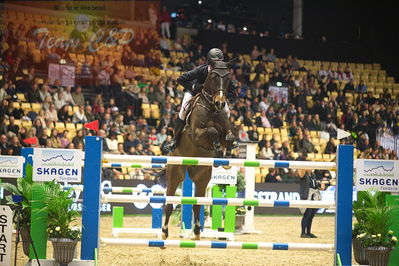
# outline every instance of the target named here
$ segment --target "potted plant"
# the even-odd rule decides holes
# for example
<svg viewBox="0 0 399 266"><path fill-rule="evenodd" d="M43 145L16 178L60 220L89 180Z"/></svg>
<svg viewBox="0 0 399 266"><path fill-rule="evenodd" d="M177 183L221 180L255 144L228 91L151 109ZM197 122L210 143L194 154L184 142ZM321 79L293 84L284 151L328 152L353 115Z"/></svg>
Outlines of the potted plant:
<svg viewBox="0 0 399 266"><path fill-rule="evenodd" d="M29 238L31 219L31 211L32 189L33 184L32 177L32 166L27 164L26 169L26 178L20 177L16 179L16 185L9 183L0 183L0 187L12 194L5 197L7 204L15 211L16 208L18 208L22 211L19 212L19 217L15 217L14 221L19 218L20 224L20 228L16 228L18 229L21 236L23 245L23 250L25 255L29 257L29 247L30 243ZM15 200L15 196L20 196L21 200L17 202Z"/></svg>
<svg viewBox="0 0 399 266"><path fill-rule="evenodd" d="M384 195L378 195L378 191L374 195L370 192L365 192L365 198L372 201L368 202L374 206L361 208L357 210L361 218L361 224L359 226L362 233L358 234L356 238L361 242L362 247L367 249L367 255L369 266L384 266L388 264L389 256L391 251L396 244L397 238L394 233L390 228L394 225L394 221L393 217L398 214L398 209L399 208L385 205L381 197L384 198Z"/></svg>
<svg viewBox="0 0 399 266"><path fill-rule="evenodd" d="M361 245L360 239L356 237L365 232L365 225L367 218L366 214L368 209L373 208L385 206L385 195L383 192L375 191L359 191L357 194L357 200L353 204L353 209L355 218L357 222L354 223L352 234L352 244L354 253L354 257L355 261L362 265L368 264L367 249Z"/></svg>
<svg viewBox="0 0 399 266"><path fill-rule="evenodd" d="M236 211L236 229L241 229L241 228L244 223L245 218L246 208L245 206L237 206ZM237 193L239 197L244 196L245 188L245 178L244 174L240 169L237 173Z"/></svg>
<svg viewBox="0 0 399 266"><path fill-rule="evenodd" d="M48 228L47 230L49 239L52 243L54 251L54 258L58 263L63 264L69 263L73 260L76 247L81 236L81 232L77 225L76 221L79 214L77 211L71 209L70 207L74 200L70 196L70 190L63 190L60 184L51 181L44 189L46 194L45 207L38 211L45 211L48 215Z"/></svg>

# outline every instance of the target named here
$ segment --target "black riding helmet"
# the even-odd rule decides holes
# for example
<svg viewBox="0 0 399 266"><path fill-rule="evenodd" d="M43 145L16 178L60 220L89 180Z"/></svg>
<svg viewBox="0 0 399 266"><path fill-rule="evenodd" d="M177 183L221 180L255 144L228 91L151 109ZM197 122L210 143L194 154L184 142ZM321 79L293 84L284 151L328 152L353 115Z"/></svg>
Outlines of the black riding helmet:
<svg viewBox="0 0 399 266"><path fill-rule="evenodd" d="M208 64L213 66L214 65L216 61L222 61L224 58L223 52L218 48L214 48L210 50L207 55L207 60Z"/></svg>

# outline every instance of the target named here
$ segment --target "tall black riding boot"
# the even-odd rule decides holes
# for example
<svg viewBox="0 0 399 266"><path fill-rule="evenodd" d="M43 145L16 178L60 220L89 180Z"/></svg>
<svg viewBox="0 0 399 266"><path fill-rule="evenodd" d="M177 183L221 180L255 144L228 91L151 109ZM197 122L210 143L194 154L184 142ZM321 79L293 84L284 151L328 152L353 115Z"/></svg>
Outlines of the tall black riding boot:
<svg viewBox="0 0 399 266"><path fill-rule="evenodd" d="M173 152L176 148L179 142L182 130L184 129L185 124L185 120L178 118L176 123L174 132L174 136L170 143L168 143L164 148L170 152Z"/></svg>

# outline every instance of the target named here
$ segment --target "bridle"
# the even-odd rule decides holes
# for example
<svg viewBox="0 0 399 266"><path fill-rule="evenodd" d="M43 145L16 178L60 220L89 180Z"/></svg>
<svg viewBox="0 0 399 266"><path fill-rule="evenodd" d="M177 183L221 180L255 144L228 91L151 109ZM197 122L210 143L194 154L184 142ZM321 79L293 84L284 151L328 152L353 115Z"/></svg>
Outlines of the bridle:
<svg viewBox="0 0 399 266"><path fill-rule="evenodd" d="M216 73L220 79L221 80L221 84L219 88L213 92L213 95L211 94L210 93L206 91L206 88L202 89L201 93L203 97L209 105L209 106L201 105L203 104L197 103L200 105L210 112L212 113L216 112L217 113L221 112L224 109L222 108L219 110L216 106L215 102L214 95L222 94L226 93L223 85L223 78L228 75L230 74L227 67L226 63L222 62L216 62L215 67L214 66L208 74L207 80L210 77L212 73ZM228 70L226 71L220 71L222 70ZM207 82L204 83L207 84ZM210 105L211 108L209 108ZM213 109L215 110L210 110Z"/></svg>

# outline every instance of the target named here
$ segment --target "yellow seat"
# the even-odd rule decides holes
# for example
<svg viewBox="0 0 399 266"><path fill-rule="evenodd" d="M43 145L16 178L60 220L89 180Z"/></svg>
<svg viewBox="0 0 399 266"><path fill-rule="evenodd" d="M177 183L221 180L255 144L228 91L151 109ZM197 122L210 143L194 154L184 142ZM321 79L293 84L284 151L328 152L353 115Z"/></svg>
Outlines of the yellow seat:
<svg viewBox="0 0 399 266"><path fill-rule="evenodd" d="M118 143L124 143L124 139L122 135L117 135L117 139Z"/></svg>
<svg viewBox="0 0 399 266"><path fill-rule="evenodd" d="M150 104L144 104L143 102L142 107L142 109L150 109Z"/></svg>
<svg viewBox="0 0 399 266"><path fill-rule="evenodd" d="M25 113L25 114L32 110L31 104L29 103L21 103L21 108Z"/></svg>
<svg viewBox="0 0 399 266"><path fill-rule="evenodd" d="M17 93L16 95L19 101L24 102L26 102L26 98L24 94L22 93Z"/></svg>
<svg viewBox="0 0 399 266"><path fill-rule="evenodd" d="M32 103L32 110L37 113L39 113L42 108L42 105L39 103Z"/></svg>
<svg viewBox="0 0 399 266"><path fill-rule="evenodd" d="M55 122L55 128L59 131L63 131L65 128L65 124L62 122Z"/></svg>
<svg viewBox="0 0 399 266"><path fill-rule="evenodd" d="M13 108L19 109L20 107L21 109L21 106L19 102L13 102L12 104Z"/></svg>

